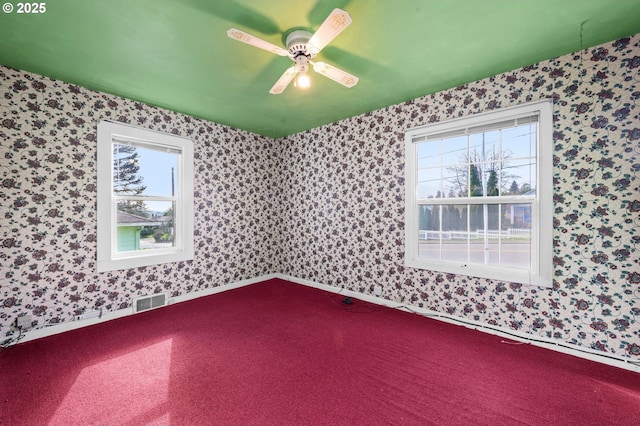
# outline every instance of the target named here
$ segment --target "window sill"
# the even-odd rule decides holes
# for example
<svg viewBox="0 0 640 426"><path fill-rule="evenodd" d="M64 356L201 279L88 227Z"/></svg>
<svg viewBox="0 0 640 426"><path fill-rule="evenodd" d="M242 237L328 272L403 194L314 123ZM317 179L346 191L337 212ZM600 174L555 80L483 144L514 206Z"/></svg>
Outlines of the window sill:
<svg viewBox="0 0 640 426"><path fill-rule="evenodd" d="M447 262L425 259L405 259L405 266L413 268L473 277L483 278L507 282L513 282L525 285L537 286L547 288L552 288L552 279L538 274L533 275L519 269L506 267L496 267L481 265L468 264L456 262Z"/></svg>

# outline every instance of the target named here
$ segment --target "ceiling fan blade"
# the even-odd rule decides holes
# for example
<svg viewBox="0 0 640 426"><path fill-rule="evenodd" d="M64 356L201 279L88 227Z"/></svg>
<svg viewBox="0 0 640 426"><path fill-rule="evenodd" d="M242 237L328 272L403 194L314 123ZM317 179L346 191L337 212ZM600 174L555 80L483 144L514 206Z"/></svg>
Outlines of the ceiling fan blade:
<svg viewBox="0 0 640 426"><path fill-rule="evenodd" d="M282 56L288 56L288 52L284 49L266 41L242 31L235 28L232 28L227 31L228 36L233 39L250 45L270 52Z"/></svg>
<svg viewBox="0 0 640 426"><path fill-rule="evenodd" d="M346 11L336 8L330 14L320 26L307 43L308 48L312 53L316 54L321 50L349 25L351 24L352 20L350 16Z"/></svg>
<svg viewBox="0 0 640 426"><path fill-rule="evenodd" d="M313 28L317 28L326 18L332 9L337 8L341 9L346 10L347 6L354 0L316 0L315 4L312 9L308 12L307 19L309 25Z"/></svg>
<svg viewBox="0 0 640 426"><path fill-rule="evenodd" d="M278 94L282 93L293 79L295 75L295 67L292 66L285 71L275 84L270 90L269 93L274 94Z"/></svg>
<svg viewBox="0 0 640 426"><path fill-rule="evenodd" d="M345 86L345 87L350 88L354 86L359 82L359 78L324 62L309 62L312 64L314 71Z"/></svg>

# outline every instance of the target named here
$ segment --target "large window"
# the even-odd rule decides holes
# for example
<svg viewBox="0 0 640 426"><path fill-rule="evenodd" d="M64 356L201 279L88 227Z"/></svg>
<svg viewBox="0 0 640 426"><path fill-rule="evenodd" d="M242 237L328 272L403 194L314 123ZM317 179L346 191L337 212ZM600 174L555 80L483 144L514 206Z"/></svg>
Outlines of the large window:
<svg viewBox="0 0 640 426"><path fill-rule="evenodd" d="M552 275L552 102L544 101L435 124L409 130L406 135L406 264L413 267L550 287Z"/></svg>
<svg viewBox="0 0 640 426"><path fill-rule="evenodd" d="M97 268L99 272L189 259L193 259L193 143L188 139L112 122L100 121L98 128L98 256Z"/></svg>

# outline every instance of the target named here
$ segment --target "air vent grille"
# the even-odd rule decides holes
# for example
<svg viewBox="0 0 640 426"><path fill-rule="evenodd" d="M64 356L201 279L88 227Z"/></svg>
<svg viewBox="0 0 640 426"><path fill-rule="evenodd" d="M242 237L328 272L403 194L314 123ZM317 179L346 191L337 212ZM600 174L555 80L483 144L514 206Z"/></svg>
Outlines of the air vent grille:
<svg viewBox="0 0 640 426"><path fill-rule="evenodd" d="M167 293L160 293L147 296L140 297L133 300L133 308L135 313L159 307L167 305Z"/></svg>

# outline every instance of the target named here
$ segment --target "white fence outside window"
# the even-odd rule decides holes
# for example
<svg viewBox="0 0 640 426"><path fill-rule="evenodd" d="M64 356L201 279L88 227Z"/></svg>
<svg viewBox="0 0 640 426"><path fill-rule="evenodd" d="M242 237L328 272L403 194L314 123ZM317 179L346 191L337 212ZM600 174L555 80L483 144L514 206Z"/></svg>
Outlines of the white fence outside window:
<svg viewBox="0 0 640 426"><path fill-rule="evenodd" d="M475 231L470 232L458 231L437 231L419 230L419 240L469 240L484 238L485 233L483 229L478 229ZM531 230L529 229L508 228L501 231L499 230L487 230L487 234L489 238L499 238L503 239L520 238L531 239Z"/></svg>

